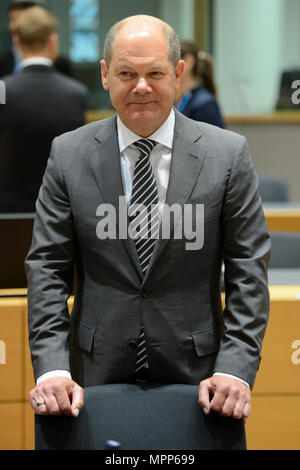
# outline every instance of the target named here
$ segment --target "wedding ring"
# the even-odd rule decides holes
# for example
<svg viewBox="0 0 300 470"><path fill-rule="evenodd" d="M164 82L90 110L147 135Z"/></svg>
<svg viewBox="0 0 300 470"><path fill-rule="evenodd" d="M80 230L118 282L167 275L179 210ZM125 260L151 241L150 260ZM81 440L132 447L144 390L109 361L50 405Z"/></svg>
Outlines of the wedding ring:
<svg viewBox="0 0 300 470"><path fill-rule="evenodd" d="M36 405L38 407L46 404L44 403L46 402L37 402Z"/></svg>

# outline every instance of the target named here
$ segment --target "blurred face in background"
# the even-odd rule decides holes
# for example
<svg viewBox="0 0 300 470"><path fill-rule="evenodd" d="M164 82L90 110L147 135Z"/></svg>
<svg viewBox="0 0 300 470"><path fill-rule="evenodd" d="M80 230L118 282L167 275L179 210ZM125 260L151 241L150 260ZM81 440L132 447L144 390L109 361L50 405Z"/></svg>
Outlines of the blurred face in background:
<svg viewBox="0 0 300 470"><path fill-rule="evenodd" d="M103 59L101 63L102 75L102 82L105 90L109 90L112 104L117 111L121 120L130 130L143 137L147 137L157 130L167 119L171 111L176 91L180 82L184 66L183 61L179 61L175 69L170 61L165 37L160 24L152 24L145 23L125 26L118 32L114 43L112 59L108 67Z"/></svg>

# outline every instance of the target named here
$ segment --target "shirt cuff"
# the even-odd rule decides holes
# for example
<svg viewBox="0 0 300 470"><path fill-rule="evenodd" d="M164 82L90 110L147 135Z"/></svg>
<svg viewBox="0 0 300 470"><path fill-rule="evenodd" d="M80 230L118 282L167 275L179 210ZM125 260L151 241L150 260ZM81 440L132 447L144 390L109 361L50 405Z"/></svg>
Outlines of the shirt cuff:
<svg viewBox="0 0 300 470"><path fill-rule="evenodd" d="M36 386L37 386L43 381L49 378L60 377L66 377L71 379L71 375L69 371L67 370L53 370L43 374L39 377L38 378L36 382Z"/></svg>
<svg viewBox="0 0 300 470"><path fill-rule="evenodd" d="M229 377L233 378L240 381L245 384L248 388L250 388L248 383L242 379L236 376L230 374L218 372L216 372L212 375L214 376L217 375Z"/></svg>

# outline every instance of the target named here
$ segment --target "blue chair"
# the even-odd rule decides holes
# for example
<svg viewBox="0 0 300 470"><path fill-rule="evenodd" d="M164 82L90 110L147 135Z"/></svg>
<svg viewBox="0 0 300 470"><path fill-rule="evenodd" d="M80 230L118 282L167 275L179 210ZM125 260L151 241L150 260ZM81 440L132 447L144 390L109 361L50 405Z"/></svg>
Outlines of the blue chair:
<svg viewBox="0 0 300 470"><path fill-rule="evenodd" d="M289 186L287 181L281 178L263 176L259 176L259 189L261 197L263 203L272 202L289 202L290 200L289 190Z"/></svg>
<svg viewBox="0 0 300 470"><path fill-rule="evenodd" d="M222 450L228 449L244 450L246 446L244 420L236 420L232 418L225 418L213 412L206 416L198 403L198 385L128 384L113 384L85 388L85 406L81 411L78 418L63 416L35 416L35 441L37 450L104 450L106 441L110 440L119 441L122 450Z"/></svg>
<svg viewBox="0 0 300 470"><path fill-rule="evenodd" d="M269 264L269 268L280 268L284 269L295 268L300 268L300 233L286 232L277 232L273 231L275 232L270 232L270 236L272 245L270 262Z"/></svg>

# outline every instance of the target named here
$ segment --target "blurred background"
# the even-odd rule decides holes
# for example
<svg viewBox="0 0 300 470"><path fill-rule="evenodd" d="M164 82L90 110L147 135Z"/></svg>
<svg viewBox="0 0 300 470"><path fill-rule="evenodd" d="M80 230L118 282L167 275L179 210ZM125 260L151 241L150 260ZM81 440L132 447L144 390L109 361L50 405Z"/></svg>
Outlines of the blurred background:
<svg viewBox="0 0 300 470"><path fill-rule="evenodd" d="M218 95L218 102L228 128L241 132L248 138L257 173L286 178L289 184L291 201L300 201L300 189L299 180L300 164L298 156L300 139L298 130L300 105L291 102L292 91L291 84L300 74L300 0L129 0L125 1L119 0L39 0L39 4L48 8L59 20L60 54L69 59L73 76L89 88L87 120L103 117L111 109L109 94L102 89L99 61L102 57L104 38L111 25L126 16L141 13L157 16L172 25L180 38L194 41L199 50L211 54L214 62L214 76ZM11 1L1 0L0 5L0 56L10 47L11 39L7 23L7 9ZM295 164L298 171L292 171Z"/></svg>
<svg viewBox="0 0 300 470"><path fill-rule="evenodd" d="M214 58L216 79L218 86L220 104L225 114L242 114L271 112L276 108L282 71L300 68L300 2L295 0L189 0L104 0L39 0L39 4L46 7L58 17L60 24L60 53L68 57L72 63L75 77L81 80L89 87L90 93L89 108L94 109L109 107L109 99L100 86L99 64L105 36L111 25L124 17L139 13L149 14L160 18L171 24L181 38L195 41L199 49L212 54ZM2 0L0 4L0 55L10 46L10 36L7 26L7 9L11 1Z"/></svg>

